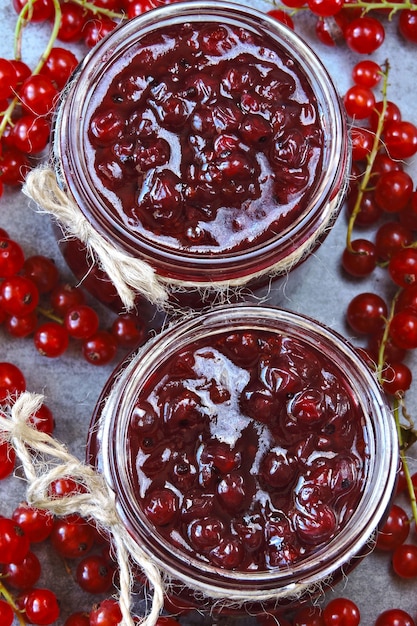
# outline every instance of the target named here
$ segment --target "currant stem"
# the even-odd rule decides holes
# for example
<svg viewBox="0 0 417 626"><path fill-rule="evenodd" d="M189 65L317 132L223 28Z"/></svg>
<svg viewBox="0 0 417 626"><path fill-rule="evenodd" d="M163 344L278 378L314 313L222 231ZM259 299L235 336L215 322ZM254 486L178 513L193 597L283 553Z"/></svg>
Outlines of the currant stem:
<svg viewBox="0 0 417 626"><path fill-rule="evenodd" d="M385 349L387 342L389 334L389 329L391 321L395 313L395 309L398 298L401 292L399 289L392 299L389 314L385 322L384 331L379 348L378 355L378 359L376 371L377 377L381 385L383 381L383 372L385 365Z"/></svg>
<svg viewBox="0 0 417 626"><path fill-rule="evenodd" d="M52 0L54 7L54 23L48 43L37 64L31 75L38 75L47 60L53 46L56 41L61 21L62 14L59 0ZM27 4L22 9L17 20L15 32L15 51L14 55L16 60L21 60L22 56L22 37L24 29L28 23L27 18L36 0L29 0Z"/></svg>
<svg viewBox="0 0 417 626"><path fill-rule="evenodd" d="M82 7L87 11L91 12L94 15L103 15L112 19L119 19L121 20L126 19L126 14L117 12L101 7L99 7L90 2L86 0L72 0L73 3L78 5Z"/></svg>
<svg viewBox="0 0 417 626"><path fill-rule="evenodd" d="M366 168L358 188L358 193L348 224L346 246L350 252L354 252L351 245L353 229L357 216L361 209L361 205L364 193L367 191L375 160L379 150L383 128L385 115L387 107L387 93L389 69L389 62L386 60L384 70L382 71L383 81L381 92L382 96L382 105L381 110L378 114L378 122L374 137L372 148L370 153L367 158L367 163Z"/></svg>
<svg viewBox="0 0 417 626"><path fill-rule="evenodd" d="M53 313L51 310L43 308L44 307L37 306L36 309L37 312L45 317L62 325L64 324L63 319Z"/></svg>
<svg viewBox="0 0 417 626"><path fill-rule="evenodd" d="M411 474L405 452L406 448L404 445L402 424L400 422L400 403L397 397L394 401L393 410L399 444L400 457L402 462L405 477L407 486L413 519L417 525L417 502L414 487L411 476Z"/></svg>
<svg viewBox="0 0 417 626"><path fill-rule="evenodd" d="M18 621L21 626L28 626L23 618L22 613L16 605L12 596L8 590L0 580L0 593L4 598L9 605L13 610Z"/></svg>

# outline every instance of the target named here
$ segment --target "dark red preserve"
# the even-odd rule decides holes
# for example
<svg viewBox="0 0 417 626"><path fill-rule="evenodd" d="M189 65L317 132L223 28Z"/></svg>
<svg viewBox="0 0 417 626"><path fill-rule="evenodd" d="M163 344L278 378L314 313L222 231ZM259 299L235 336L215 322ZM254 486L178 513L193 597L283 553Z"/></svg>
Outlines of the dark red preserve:
<svg viewBox="0 0 417 626"><path fill-rule="evenodd" d="M354 350L341 337L309 318L275 308L243 306L219 308L176 324L151 341L133 359L119 368L104 390L92 423L89 445L90 460L101 470L115 493L121 517L134 538L168 576L181 597L209 609L214 600L222 597L221 607L254 611L283 607L311 596L324 580L336 582L359 559L391 500L398 460L395 428L388 406L376 379Z"/></svg>
<svg viewBox="0 0 417 626"><path fill-rule="evenodd" d="M229 331L200 340L177 353L146 382L137 398L130 417L128 462L134 470L132 479L139 504L148 521L168 542L215 566L252 572L292 566L340 533L356 508L361 495L369 452L365 436L363 410L349 388L346 380L326 356L299 341L279 334L258 330Z"/></svg>
<svg viewBox="0 0 417 626"><path fill-rule="evenodd" d="M105 91L92 98L86 146L95 155L89 159L94 167L100 194L107 199L107 208L132 231L149 243L186 253L218 255L257 246L283 232L306 211L323 167L324 133L315 94L304 73L287 52L266 35L260 36L242 27L202 21L176 24L142 37L138 48L121 68Z"/></svg>
<svg viewBox="0 0 417 626"><path fill-rule="evenodd" d="M98 44L82 64L59 108L54 132L54 156L59 184L102 238L123 253L149 265L172 302L199 307L211 299L258 288L297 266L324 239L339 211L344 195L349 167L349 148L345 117L333 83L318 58L295 33L264 13L228 2L195 1L163 6L127 22ZM80 263L76 246L66 243L66 259L78 275L87 274L85 260ZM65 224L70 232L74 224Z"/></svg>

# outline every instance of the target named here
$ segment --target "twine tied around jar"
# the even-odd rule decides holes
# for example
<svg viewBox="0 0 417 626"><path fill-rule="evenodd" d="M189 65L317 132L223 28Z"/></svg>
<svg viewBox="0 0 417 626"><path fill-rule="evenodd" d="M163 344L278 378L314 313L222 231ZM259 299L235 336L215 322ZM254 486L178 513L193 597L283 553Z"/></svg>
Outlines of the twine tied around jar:
<svg viewBox="0 0 417 626"><path fill-rule="evenodd" d="M55 217L68 234L80 240L86 247L91 258L98 262L102 270L108 275L116 289L120 298L127 310L133 310L138 292L142 295L151 303L163 308L168 298L168 293L166 288L156 275L152 267L141 259L135 258L123 252L103 237L85 217L73 200L59 186L54 172L49 166L40 166L28 172L23 189L24 193L36 203L40 209Z"/></svg>
<svg viewBox="0 0 417 626"><path fill-rule="evenodd" d="M108 276L116 289L123 304L128 311L134 309L136 297L140 295L166 313L175 314L183 312L170 300L170 296L180 295L184 292L198 292L203 307L243 300L253 296L258 300L268 299L270 281L279 276L286 276L307 257L308 257L330 230L339 211L340 200L344 195L347 177L337 197L337 202L333 201L329 206L316 230L312 231L306 239L283 258L260 270L232 279L216 280L209 276L206 282L194 282L162 277L146 262L139 258L130 256L100 234L84 215L69 194L60 187L53 166L41 165L28 173L23 189L24 193L36 203L40 211L44 211L54 217L64 232L64 237L75 237L85 245L90 256ZM265 286L264 295L254 295L250 286L260 279Z"/></svg>
<svg viewBox="0 0 417 626"><path fill-rule="evenodd" d="M156 565L136 544L133 549L131 537L118 515L113 495L103 477L91 467L70 454L64 445L48 435L37 430L29 424L29 419L40 407L44 399L43 395L23 392L13 404L2 405L0 413L0 438L10 443L14 448L21 462L27 482L27 502L34 507L48 510L55 515L60 516L77 513L82 517L95 523L99 529L110 536L117 561L119 573L119 602L123 618L120 626L134 626L135 623L131 615L133 577L130 559L134 558L136 565L140 567L152 588L152 601L148 613L141 622L142 626L154 626L162 610L164 601L164 587L160 570ZM57 478L69 477L82 487L80 491L63 497L55 498L50 496L50 486Z"/></svg>

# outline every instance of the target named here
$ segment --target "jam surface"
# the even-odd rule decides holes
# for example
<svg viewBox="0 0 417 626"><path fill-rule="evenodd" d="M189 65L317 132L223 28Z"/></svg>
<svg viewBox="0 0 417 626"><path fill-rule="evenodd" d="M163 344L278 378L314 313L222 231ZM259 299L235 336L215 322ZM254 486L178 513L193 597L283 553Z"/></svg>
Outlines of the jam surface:
<svg viewBox="0 0 417 626"><path fill-rule="evenodd" d="M341 371L319 352L299 341L274 332L256 330L225 333L197 342L175 355L147 381L139 393L130 417L128 434L129 466L134 468L133 477L138 505L149 525L166 541L192 557L217 567L241 571L268 571L288 568L326 545L347 523L360 498L366 471L367 448L362 409L355 400Z"/></svg>
<svg viewBox="0 0 417 626"><path fill-rule="evenodd" d="M291 57L272 39L235 26L202 22L169 26L141 38L140 43L105 89L98 90L88 122L88 142L98 189L110 212L129 229L148 242L187 253L215 254L250 248L273 239L288 228L308 207L308 201L321 168L324 139L315 96L304 74Z"/></svg>

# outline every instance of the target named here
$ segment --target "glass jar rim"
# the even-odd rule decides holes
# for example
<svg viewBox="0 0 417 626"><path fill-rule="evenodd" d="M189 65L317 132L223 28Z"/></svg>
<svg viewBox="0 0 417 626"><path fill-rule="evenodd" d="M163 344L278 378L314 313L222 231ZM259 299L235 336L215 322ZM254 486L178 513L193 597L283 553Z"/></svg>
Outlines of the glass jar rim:
<svg viewBox="0 0 417 626"><path fill-rule="evenodd" d="M100 42L87 56L80 66L57 110L53 143L53 157L59 181L97 230L133 256L139 254L165 278L180 278L186 282L189 276L198 282L205 282L208 272L223 281L240 277L243 265L251 276L263 273L291 255L295 247L305 245L310 248L317 235L330 227L340 208L340 200L346 188L350 161L350 154L345 115L339 97L329 74L317 55L299 35L272 17L252 7L249 13L244 6L225 0L191 0L155 8L122 24ZM83 127L87 118L87 111L91 96L91 83L101 78L108 63L117 56L126 56L126 50L144 35L169 23L182 23L186 20L236 22L259 33L266 29L269 35L293 57L314 91L325 136L323 147L323 165L308 206L290 227L264 243L219 255L195 253L172 249L127 229L125 223L114 215L100 202L90 168L86 164Z"/></svg>
<svg viewBox="0 0 417 626"><path fill-rule="evenodd" d="M175 324L150 341L116 378L116 383L107 399L97 435L100 441L100 468L109 484L115 492L119 513L131 532L139 537L140 546L170 575L208 594L214 589L222 591L227 598L255 599L261 590L276 590L291 595L298 586L313 586L345 565L366 546L387 508L394 488L398 463L398 447L395 425L384 395L375 377L353 347L342 337L327 327L305 316L278 308L242 305L216 308L202 315L196 315ZM138 388L157 365L175 351L200 337L224 331L225 325L233 329L242 328L272 330L303 341L339 361L336 365L345 376L363 410L368 450L363 490L357 508L339 533L322 548L296 563L288 570L253 572L227 571L205 564L168 544L165 540L152 536L152 532L138 513L129 479L129 467L126 456L126 442L129 410Z"/></svg>

